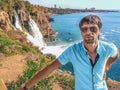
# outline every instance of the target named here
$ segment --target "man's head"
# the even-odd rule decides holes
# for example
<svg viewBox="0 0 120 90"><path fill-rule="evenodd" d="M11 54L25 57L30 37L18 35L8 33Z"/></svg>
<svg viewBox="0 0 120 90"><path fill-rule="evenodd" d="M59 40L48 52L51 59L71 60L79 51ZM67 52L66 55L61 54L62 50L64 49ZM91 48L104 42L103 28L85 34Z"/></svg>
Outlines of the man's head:
<svg viewBox="0 0 120 90"><path fill-rule="evenodd" d="M98 41L99 37L101 27L102 29L102 24L101 20L98 16L94 15L91 15L91 14L87 16L86 16L80 21L79 26L81 30L81 32L83 39L85 42L85 43L90 44L91 44Z"/></svg>

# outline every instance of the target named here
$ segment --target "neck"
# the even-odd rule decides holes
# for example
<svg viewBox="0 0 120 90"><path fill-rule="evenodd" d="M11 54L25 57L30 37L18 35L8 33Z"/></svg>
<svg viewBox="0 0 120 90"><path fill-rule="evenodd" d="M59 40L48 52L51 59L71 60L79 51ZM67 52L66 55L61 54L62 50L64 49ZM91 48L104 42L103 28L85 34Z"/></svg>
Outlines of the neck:
<svg viewBox="0 0 120 90"><path fill-rule="evenodd" d="M98 45L98 42L95 42L91 44L88 44L84 42L85 47L88 51L90 53L95 53Z"/></svg>

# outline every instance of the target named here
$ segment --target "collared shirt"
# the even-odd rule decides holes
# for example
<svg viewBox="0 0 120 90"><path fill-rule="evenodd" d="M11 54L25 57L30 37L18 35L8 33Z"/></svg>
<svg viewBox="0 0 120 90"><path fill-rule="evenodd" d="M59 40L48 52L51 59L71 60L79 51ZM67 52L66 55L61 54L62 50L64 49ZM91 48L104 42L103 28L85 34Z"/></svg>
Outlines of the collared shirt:
<svg viewBox="0 0 120 90"><path fill-rule="evenodd" d="M96 61L95 65L94 66L91 64L90 57L87 51L84 46L83 42L76 44L75 44L64 51L58 58L59 62L63 65L64 65L69 62L71 62L73 66L75 77L75 90L108 90L106 84L106 83L103 79L105 67L105 65L109 57L115 57L117 53L117 49L115 45L113 43L109 43L102 41L98 41L97 52L97 53L99 56Z"/></svg>

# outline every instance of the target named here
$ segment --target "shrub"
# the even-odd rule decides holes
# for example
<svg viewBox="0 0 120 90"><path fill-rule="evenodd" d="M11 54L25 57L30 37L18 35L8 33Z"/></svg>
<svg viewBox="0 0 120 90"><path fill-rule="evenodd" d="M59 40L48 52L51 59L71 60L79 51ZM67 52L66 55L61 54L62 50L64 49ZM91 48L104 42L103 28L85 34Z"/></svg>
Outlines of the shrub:
<svg viewBox="0 0 120 90"><path fill-rule="evenodd" d="M74 83L74 78L72 78L66 75L62 74L55 74L55 76L58 83L59 81L59 83L63 89L64 90L74 90L74 85L75 81Z"/></svg>
<svg viewBox="0 0 120 90"><path fill-rule="evenodd" d="M28 66L28 68L23 71L23 76L19 76L17 81L10 84L8 87L9 90L16 90L16 88L21 87L19 86L29 80L32 76L34 76L36 72L43 68L43 67L47 65L48 64L44 61L46 60L42 58L41 60L40 58L40 62L38 64L35 62L31 60L30 60L27 62ZM53 76L49 76L51 77L48 77L42 80L36 84L35 83L35 87L34 85L30 90L52 90Z"/></svg>

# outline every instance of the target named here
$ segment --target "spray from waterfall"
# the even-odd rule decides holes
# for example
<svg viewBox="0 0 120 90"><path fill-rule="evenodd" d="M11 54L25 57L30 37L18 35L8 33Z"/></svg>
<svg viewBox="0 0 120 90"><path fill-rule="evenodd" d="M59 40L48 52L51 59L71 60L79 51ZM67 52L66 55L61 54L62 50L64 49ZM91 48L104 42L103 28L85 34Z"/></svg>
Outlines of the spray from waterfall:
<svg viewBox="0 0 120 90"><path fill-rule="evenodd" d="M20 24L18 15L16 11L14 10L16 20L15 25L15 27L19 29L21 31L27 35L27 39L31 42L33 43L33 45L38 47L41 52L42 50L43 54L50 54L50 53L57 56L57 57L66 49L61 47L63 47L63 45L61 46L47 46L42 35L41 30L40 32L39 28L34 20L29 16L29 23L28 21L29 25L30 30L29 28L31 34L29 34L29 33L22 30L21 24Z"/></svg>
<svg viewBox="0 0 120 90"><path fill-rule="evenodd" d="M30 35L26 34L28 35L28 39L32 42L34 42L32 43L40 47L41 48L45 47L46 45L46 44L43 38L41 31L40 32L39 28L34 20L29 16L29 23L28 21L29 25L30 31L32 34L33 35L28 34Z"/></svg>
<svg viewBox="0 0 120 90"><path fill-rule="evenodd" d="M16 20L15 23L15 27L21 31L22 31L22 29L19 19L17 12L14 10Z"/></svg>
<svg viewBox="0 0 120 90"><path fill-rule="evenodd" d="M50 54L50 53L57 56L58 57L66 48L67 47L62 48L60 48L64 46L63 45L61 46L47 46L44 41L42 34L39 29L37 25L33 19L29 16L29 20L30 18L29 22L29 26L31 31L29 31L33 34L31 35L27 33L26 32L28 40L30 40L34 45L39 47L39 48L43 53L44 54Z"/></svg>

